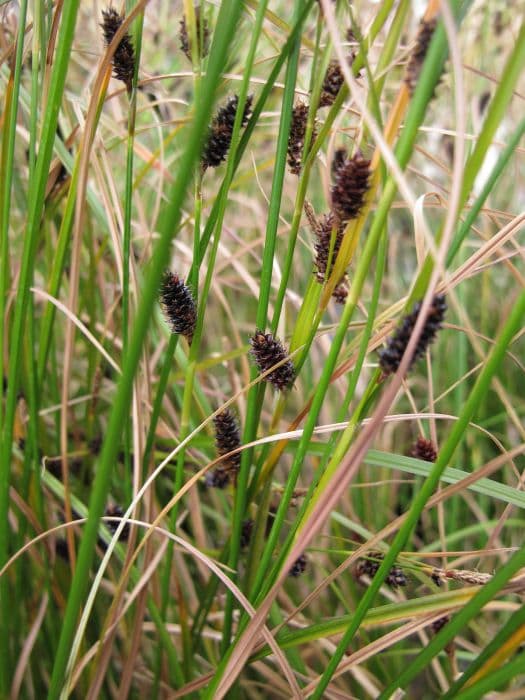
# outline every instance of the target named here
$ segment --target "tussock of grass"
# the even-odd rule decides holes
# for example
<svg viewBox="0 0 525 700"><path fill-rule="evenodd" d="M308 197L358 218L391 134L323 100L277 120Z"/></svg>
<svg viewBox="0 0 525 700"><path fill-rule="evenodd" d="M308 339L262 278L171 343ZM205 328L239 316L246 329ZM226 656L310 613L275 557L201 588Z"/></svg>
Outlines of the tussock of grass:
<svg viewBox="0 0 525 700"><path fill-rule="evenodd" d="M520 689L525 551L521 537L525 441L524 362L523 168L525 29L509 3L426 2L418 15L410 2L354 3L223 0L219 3L157 0L98 6L73 0L50 7L22 1L2 3L0 33L0 286L3 395L0 411L0 697L268 697L391 697L403 691L427 697L474 697Z"/></svg>

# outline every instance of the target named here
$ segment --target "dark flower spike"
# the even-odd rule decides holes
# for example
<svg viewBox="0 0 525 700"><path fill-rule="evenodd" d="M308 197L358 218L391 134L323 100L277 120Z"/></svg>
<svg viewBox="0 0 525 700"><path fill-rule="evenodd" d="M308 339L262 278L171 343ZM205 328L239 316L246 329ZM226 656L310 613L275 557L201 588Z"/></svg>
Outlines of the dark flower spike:
<svg viewBox="0 0 525 700"><path fill-rule="evenodd" d="M316 271L316 279L321 285L331 275L334 265L336 259L342 243L344 232L344 225L339 221L337 221L332 212L317 217L313 209L307 201L304 208L311 229L316 238L314 245L316 253L315 263ZM332 295L337 303L344 303L348 294L347 279L345 274L336 287ZM334 227L336 227L336 233L331 258L330 257L330 249L332 237L332 232ZM328 271L328 262L330 258L330 268Z"/></svg>
<svg viewBox="0 0 525 700"><path fill-rule="evenodd" d="M370 166L370 160L364 158L359 150L353 157L347 159L338 169L334 179L334 184L331 191L332 208L336 216L341 222L345 223L352 219L357 218L364 204L365 196L369 188Z"/></svg>
<svg viewBox="0 0 525 700"><path fill-rule="evenodd" d="M431 40L437 24L437 20L435 18L431 20L421 20L415 46L413 50L408 63L404 80L408 88L410 95L412 95L416 87Z"/></svg>
<svg viewBox="0 0 525 700"><path fill-rule="evenodd" d="M358 579L365 575L369 576L369 578L373 578L376 574L384 557L383 553L377 552L371 552L369 555L370 559L361 559L358 563L356 569L356 575ZM407 585L407 578L400 566L394 565L390 570L384 582L390 587L395 589L395 588Z"/></svg>
<svg viewBox="0 0 525 700"><path fill-rule="evenodd" d="M164 275L160 291L160 303L171 332L185 336L191 345L192 338L195 329L197 314L195 301L189 287L180 279L178 275L167 271Z"/></svg>
<svg viewBox="0 0 525 700"><path fill-rule="evenodd" d="M260 372L263 373L269 370L275 365L283 361L288 355L287 351L281 342L273 337L271 333L265 334L260 330L256 330L255 335L249 340L252 347L251 353ZM288 388L293 384L295 377L295 370L291 360L286 360L278 367L265 376L264 380L270 383L278 390L284 390Z"/></svg>
<svg viewBox="0 0 525 700"><path fill-rule="evenodd" d="M437 458L437 452L433 442L420 436L412 448L410 454L411 456L424 461L431 462L435 462Z"/></svg>
<svg viewBox="0 0 525 700"><path fill-rule="evenodd" d="M124 514L124 510L117 504L111 503L106 506L105 513L106 516L122 518ZM127 523L120 534L119 539L121 541L127 541L129 536L130 528L129 523ZM106 521L106 526L113 535L115 533L120 523L116 521Z"/></svg>
<svg viewBox="0 0 525 700"><path fill-rule="evenodd" d="M211 124L207 141L204 147L201 161L204 172L209 167L217 167L226 159L230 146L233 133L233 129L238 106L238 95L233 95L228 100L225 105L219 109ZM241 125L241 127L245 127L250 115L253 96L249 95L246 99Z"/></svg>
<svg viewBox="0 0 525 700"><path fill-rule="evenodd" d="M331 171L332 177L336 177L339 171L346 161L348 156L347 149L343 147L336 149L333 155L333 159L331 165Z"/></svg>
<svg viewBox="0 0 525 700"><path fill-rule="evenodd" d="M207 473L205 477L205 485L210 488L214 488L223 489L229 484L230 479L230 475L228 470L223 470L218 467L213 471Z"/></svg>
<svg viewBox="0 0 525 700"><path fill-rule="evenodd" d="M299 175L302 167L302 158L306 134L308 114L309 108L307 103L300 101L293 107L288 146L288 164L292 174ZM311 143L315 140L317 134L315 126L312 134Z"/></svg>
<svg viewBox="0 0 525 700"><path fill-rule="evenodd" d="M227 454L241 445L239 428L234 413L228 409L225 409L213 419L215 430L215 440L217 452L221 456ZM240 453L236 453L221 462L213 472L207 474L206 481L207 485L212 487L223 488L227 485L231 477L235 478L240 466L241 457Z"/></svg>
<svg viewBox="0 0 525 700"><path fill-rule="evenodd" d="M319 107L331 106L335 101L340 90L344 83L344 76L338 60L332 60L329 64L323 82L319 105Z"/></svg>
<svg viewBox="0 0 525 700"><path fill-rule="evenodd" d="M117 47L113 56L112 62L113 68L113 74L115 78L125 83L128 93L131 93L133 79L135 68L135 57L133 47L129 33L125 33ZM125 16L118 13L111 5L106 11L102 10L103 21L100 26L102 27L106 46L110 45L116 33L124 21Z"/></svg>
<svg viewBox="0 0 525 700"><path fill-rule="evenodd" d="M240 545L242 549L243 549L249 546L251 540L254 523L253 519L247 519L242 522L241 534L240 539Z"/></svg>
<svg viewBox="0 0 525 700"><path fill-rule="evenodd" d="M297 577L301 575L305 571L307 564L307 558L305 554L302 554L294 563L287 574L292 577Z"/></svg>
<svg viewBox="0 0 525 700"><path fill-rule="evenodd" d="M199 47L198 54L200 58L204 58L208 54L209 46L209 29L207 19L201 20L201 8L197 5L194 9L195 15L195 25L198 47ZM180 29L179 36L181 49L191 63L192 61L192 54L191 37L186 23L186 19L184 16L180 23Z"/></svg>
<svg viewBox="0 0 525 700"><path fill-rule="evenodd" d="M413 311L404 318L392 337L388 339L386 348L379 352L379 364L385 376L397 371L417 320L421 306L421 301L414 305ZM413 365L425 352L434 339L443 322L447 307L444 295L440 294L433 298L426 320L408 367L409 370Z"/></svg>

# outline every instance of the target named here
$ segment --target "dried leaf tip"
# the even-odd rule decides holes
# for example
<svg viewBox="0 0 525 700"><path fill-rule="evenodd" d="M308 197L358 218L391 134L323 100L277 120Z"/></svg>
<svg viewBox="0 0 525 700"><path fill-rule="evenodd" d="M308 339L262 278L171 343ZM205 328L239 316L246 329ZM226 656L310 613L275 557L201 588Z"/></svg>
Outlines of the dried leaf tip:
<svg viewBox="0 0 525 700"><path fill-rule="evenodd" d="M264 380L270 383L278 390L284 390L288 388L293 384L295 377L295 369L291 360L285 360L288 354L286 349L283 344L270 333L265 334L262 330L256 330L254 336L249 340L252 348L251 353L260 372L263 373L269 370L277 364L283 362L267 375Z"/></svg>
<svg viewBox="0 0 525 700"><path fill-rule="evenodd" d="M206 18L201 19L201 8L196 5L194 9L195 17L195 29L198 47L198 57L203 58L208 54L209 46L209 27ZM186 16L180 22L180 29L179 36L181 49L190 62L192 62L192 48L191 35L188 31Z"/></svg>
<svg viewBox="0 0 525 700"><path fill-rule="evenodd" d="M164 275L160 291L160 303L171 332L185 336L190 344L192 340L195 328L197 315L195 301L189 287L181 280L177 274L167 271Z"/></svg>
<svg viewBox="0 0 525 700"><path fill-rule="evenodd" d="M219 456L223 456L240 447L241 443L239 428L235 415L231 410L226 409L213 418L215 430L215 442L217 451ZM239 452L225 459L216 467L214 471L207 474L206 483L209 487L224 488L232 477L234 480L239 469L241 457Z"/></svg>
<svg viewBox="0 0 525 700"><path fill-rule="evenodd" d="M438 21L434 18L430 20L421 20L416 40L415 46L413 50L408 63L404 80L408 88L410 95L414 93L432 37Z"/></svg>
<svg viewBox="0 0 525 700"><path fill-rule="evenodd" d="M335 174L333 187L331 191L332 207L335 214L342 223L358 217L364 204L366 194L369 188L370 166L370 160L364 158L359 150L353 157L346 159L344 163L339 166Z"/></svg>
<svg viewBox="0 0 525 700"><path fill-rule="evenodd" d="M129 33L125 33L118 45L113 56L112 62L113 68L113 74L115 78L125 83L128 93L130 93L132 88L132 84L135 68L135 57L133 47ZM106 10L102 11L103 20L100 26L102 27L106 46L110 45L116 33L124 21L125 16L120 14L111 6Z"/></svg>
<svg viewBox="0 0 525 700"><path fill-rule="evenodd" d="M392 337L388 339L386 348L379 352L379 362L384 374L388 375L397 371L415 326L421 307L421 302L416 302L412 312L404 318ZM409 364L409 369L425 352L434 339L443 322L447 307L445 296L441 294L434 296L423 328Z"/></svg>
<svg viewBox="0 0 525 700"><path fill-rule="evenodd" d="M209 167L217 167L225 160L229 150L233 133L233 129L237 111L239 99L237 95L233 95L227 100L226 104L219 109L212 122L209 132L208 139L204 147L201 161L204 172ZM250 115L253 96L249 95L246 99L241 123L241 127L245 127Z"/></svg>

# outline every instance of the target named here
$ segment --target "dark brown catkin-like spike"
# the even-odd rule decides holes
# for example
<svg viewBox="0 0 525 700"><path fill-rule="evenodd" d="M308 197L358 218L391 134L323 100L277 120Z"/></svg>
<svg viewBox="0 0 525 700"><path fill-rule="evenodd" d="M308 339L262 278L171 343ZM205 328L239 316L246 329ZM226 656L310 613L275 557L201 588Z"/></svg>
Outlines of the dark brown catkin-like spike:
<svg viewBox="0 0 525 700"><path fill-rule="evenodd" d="M371 552L369 555L370 559L361 559L358 563L355 571L358 579L365 575L369 576L369 578L373 578L376 574L384 557L383 553L377 552ZM389 587L394 588L407 585L407 579L405 574L399 565L394 565L390 570L385 580L385 582Z"/></svg>
<svg viewBox="0 0 525 700"><path fill-rule="evenodd" d="M254 336L249 340L252 348L251 353L260 372L264 373L278 363L282 362L287 356L287 351L281 342L270 333L265 334L262 330L256 330ZM270 383L278 390L284 390L288 388L292 385L295 378L295 370L291 360L286 360L285 362L265 376L264 380Z"/></svg>
<svg viewBox="0 0 525 700"><path fill-rule="evenodd" d="M437 452L433 442L420 436L412 447L410 453L411 456L424 461L431 462L435 462L437 457Z"/></svg>
<svg viewBox="0 0 525 700"><path fill-rule="evenodd" d="M319 104L319 107L331 106L335 101L340 90L344 83L344 76L341 69L339 61L333 59L329 64L323 82Z"/></svg>
<svg viewBox="0 0 525 700"><path fill-rule="evenodd" d="M299 175L302 167L302 158L306 134L309 107L307 103L300 101L293 107L288 146L288 164L292 174ZM315 140L317 133L314 125L311 141L311 143Z"/></svg>
<svg viewBox="0 0 525 700"><path fill-rule="evenodd" d="M366 193L369 187L370 167L370 160L364 158L359 150L353 157L346 160L336 173L334 184L331 191L332 208L339 221L344 222L357 218L363 206Z"/></svg>
<svg viewBox="0 0 525 700"><path fill-rule="evenodd" d="M218 167L226 158L230 147L238 105L238 95L233 95L227 100L226 104L219 109L211 124L207 141L204 147L201 161L203 170L205 170L209 167ZM245 127L250 115L253 96L249 95L246 99L241 123L241 127Z"/></svg>
<svg viewBox="0 0 525 700"><path fill-rule="evenodd" d="M112 60L113 70L113 74L115 78L125 83L128 93L130 93L132 88L132 83L135 67L135 57L133 47L129 33L125 33L117 47ZM112 6L107 9L102 11L103 21L100 26L102 27L106 46L109 46L113 38L125 19L124 15L120 15Z"/></svg>
<svg viewBox="0 0 525 700"><path fill-rule="evenodd" d="M408 88L410 95L414 93L426 55L429 46L437 23L436 18L429 20L421 20L415 46L413 50L408 63L404 80Z"/></svg>
<svg viewBox="0 0 525 700"><path fill-rule="evenodd" d="M227 408L213 418L215 430L215 442L217 451L220 456L227 454L241 445L239 428L234 413ZM231 478L235 479L237 473L239 469L241 456L239 452L224 460L217 466L215 470L207 475L206 480L207 485L212 487L223 488L227 485Z"/></svg>
<svg viewBox="0 0 525 700"><path fill-rule="evenodd" d="M398 368L415 326L421 306L421 301L414 305L413 311L404 318L392 337L388 339L386 348L379 352L379 364L385 376L397 371ZM433 341L442 324L447 307L444 295L440 294L433 298L424 326L409 364L408 370L412 367L416 360L422 356Z"/></svg>
<svg viewBox="0 0 525 700"><path fill-rule="evenodd" d="M240 539L240 547L243 549L249 546L251 540L254 523L253 519L247 519L242 522L241 534Z"/></svg>
<svg viewBox="0 0 525 700"><path fill-rule="evenodd" d="M335 178L341 168L345 163L348 157L347 148L341 147L334 152L332 161L331 166L331 173L333 178Z"/></svg>
<svg viewBox="0 0 525 700"><path fill-rule="evenodd" d="M180 279L178 275L167 271L164 275L160 291L160 303L171 332L185 336L190 344L192 340L195 328L197 315L195 301L189 287Z"/></svg>
<svg viewBox="0 0 525 700"><path fill-rule="evenodd" d="M292 577L297 577L301 575L305 571L307 564L307 557L303 552L294 563L287 574Z"/></svg>
<svg viewBox="0 0 525 700"><path fill-rule="evenodd" d="M201 22L201 8L196 5L194 9L195 15L195 25L198 47L199 47L198 54L199 58L204 58L208 54L209 46L209 27L206 18ZM180 22L180 29L179 36L181 49L190 62L192 61L192 54L191 37L187 26L186 19L184 16Z"/></svg>
<svg viewBox="0 0 525 700"><path fill-rule="evenodd" d="M316 253L314 264L316 268L316 279L321 285L331 275L336 258L342 243L344 231L344 225L336 221L334 215L330 212L319 217L316 217L314 210L307 201L304 208L311 229L316 239L314 246ZM332 295L337 303L345 303L348 292L347 278L345 274L338 283ZM330 261L330 269L327 273L328 267L328 261L330 257L330 248L332 236L332 231L334 226L336 226L336 231L334 244L332 254Z"/></svg>
<svg viewBox="0 0 525 700"><path fill-rule="evenodd" d="M106 506L105 513L106 516L122 518L124 514L124 511L120 505L113 503L111 503ZM129 537L130 527L127 522L119 536L119 541L127 541ZM116 521L107 521L106 525L111 533L115 533L120 523Z"/></svg>

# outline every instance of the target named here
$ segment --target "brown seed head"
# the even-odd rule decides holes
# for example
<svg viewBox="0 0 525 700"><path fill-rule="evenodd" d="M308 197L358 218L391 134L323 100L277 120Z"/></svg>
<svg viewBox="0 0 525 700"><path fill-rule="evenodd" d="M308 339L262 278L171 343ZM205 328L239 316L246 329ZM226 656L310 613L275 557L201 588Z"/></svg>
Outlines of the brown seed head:
<svg viewBox="0 0 525 700"><path fill-rule="evenodd" d="M241 445L240 433L236 418L233 412L229 409L225 409L213 419L215 430L215 440L217 452L220 456L225 455L237 448ZM220 463L213 472L208 472L206 482L208 486L220 488L224 488L232 478L234 481L240 466L241 454L237 453L227 458Z"/></svg>
<svg viewBox="0 0 525 700"><path fill-rule="evenodd" d="M376 574L379 568L384 555L380 552L371 552L368 558L359 560L355 570L356 577L359 579L366 574L369 578L373 578ZM394 565L390 570L385 580L385 582L389 587L394 588L407 585L407 578L400 566Z"/></svg>
<svg viewBox="0 0 525 700"><path fill-rule="evenodd" d="M429 462L435 462L437 457L437 452L435 447L432 441L426 439L420 436L412 447L411 450L410 455L418 459L423 460Z"/></svg>
<svg viewBox="0 0 525 700"><path fill-rule="evenodd" d="M306 134L309 107L305 102L299 101L293 108L288 145L288 163L291 173L299 176L302 166L302 159ZM314 125L311 143L316 139L316 129Z"/></svg>
<svg viewBox="0 0 525 700"><path fill-rule="evenodd" d="M283 344L270 333L265 334L260 330L256 330L254 336L249 340L252 347L251 353L260 372L263 373L282 361L286 358L288 354L286 349ZM284 390L288 388L292 385L295 378L295 370L291 360L286 360L278 367L265 376L265 381L270 383L279 390Z"/></svg>
<svg viewBox="0 0 525 700"><path fill-rule="evenodd" d="M421 302L417 302L414 307L413 311L404 318L392 337L388 339L386 348L379 352L379 363L385 375L396 372L398 368L413 331L421 306ZM441 327L447 307L444 294L434 296L426 321L411 359L409 369L426 351L429 345L433 342L438 331Z"/></svg>
<svg viewBox="0 0 525 700"><path fill-rule="evenodd" d="M307 564L307 557L303 552L294 563L290 569L288 575L292 577L297 577L301 575L305 571Z"/></svg>
<svg viewBox="0 0 525 700"><path fill-rule="evenodd" d="M201 161L203 170L205 170L209 167L217 167L226 159L230 146L233 133L233 129L238 106L238 95L233 95L227 100L226 104L219 109L212 122L209 132L208 139L204 147ZM241 124L241 128L245 126L248 120L250 115L253 96L249 95L246 100Z"/></svg>
<svg viewBox="0 0 525 700"><path fill-rule="evenodd" d="M209 27L206 18L201 22L201 8L197 5L194 9L195 15L196 32L198 47L198 54L200 58L204 58L208 54L209 46ZM191 37L187 26L186 19L184 16L180 22L180 29L179 36L181 49L190 62L192 62L192 54Z"/></svg>
<svg viewBox="0 0 525 700"><path fill-rule="evenodd" d="M322 285L331 274L342 243L344 232L344 225L333 216L332 212L317 217L310 204L305 202L305 212L309 222L311 230L316 238L314 245L316 255L314 264L316 268L316 279ZM338 283L332 295L337 303L345 303L348 292L346 273ZM330 251L333 235L335 235L332 253L330 258Z"/></svg>
<svg viewBox="0 0 525 700"><path fill-rule="evenodd" d="M331 192L332 208L338 219L342 222L357 218L363 206L366 193L369 187L370 167L370 160L364 158L359 151L352 157L347 159L337 171Z"/></svg>
<svg viewBox="0 0 525 700"><path fill-rule="evenodd" d="M131 91L135 67L135 59L133 47L129 33L126 33L118 45L112 59L113 70L113 74L115 78L125 83L128 93L132 92ZM102 27L106 46L109 46L113 38L125 19L125 15L120 15L112 6L107 9L102 11L103 21L100 26Z"/></svg>
<svg viewBox="0 0 525 700"><path fill-rule="evenodd" d="M160 303L171 332L185 336L190 344L192 340L195 328L197 315L195 301L189 287L180 279L178 275L167 271L164 275L160 290Z"/></svg>
<svg viewBox="0 0 525 700"><path fill-rule="evenodd" d="M438 21L434 18L431 20L421 20L415 46L411 55L408 63L404 80L408 88L410 95L412 95L416 87L431 40Z"/></svg>

